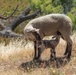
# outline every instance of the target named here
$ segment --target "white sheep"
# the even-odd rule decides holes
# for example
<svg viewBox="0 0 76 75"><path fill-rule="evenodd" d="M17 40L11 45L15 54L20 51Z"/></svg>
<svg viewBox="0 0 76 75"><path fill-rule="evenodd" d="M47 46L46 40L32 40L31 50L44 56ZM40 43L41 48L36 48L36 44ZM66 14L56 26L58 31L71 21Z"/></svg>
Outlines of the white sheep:
<svg viewBox="0 0 76 75"><path fill-rule="evenodd" d="M65 51L64 55L67 55L67 59L70 59L72 48L72 41L70 37L72 30L72 23L71 19L67 16L63 14L48 14L50 15L41 16L43 17L36 18L32 20L25 26L24 31L25 37L36 42L37 40L39 42L40 41L46 36L56 35L58 31L60 33L61 35L61 36L67 43L66 51Z"/></svg>

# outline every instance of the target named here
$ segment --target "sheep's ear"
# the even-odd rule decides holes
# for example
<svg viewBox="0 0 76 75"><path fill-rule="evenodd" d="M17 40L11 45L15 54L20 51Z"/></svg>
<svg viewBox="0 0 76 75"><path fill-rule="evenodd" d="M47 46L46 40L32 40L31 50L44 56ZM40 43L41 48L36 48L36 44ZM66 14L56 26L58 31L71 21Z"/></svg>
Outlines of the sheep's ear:
<svg viewBox="0 0 76 75"><path fill-rule="evenodd" d="M36 31L39 35L39 29L35 29L35 33Z"/></svg>
<svg viewBox="0 0 76 75"><path fill-rule="evenodd" d="M39 34L39 29L34 29L32 30L33 34L34 32L38 34Z"/></svg>

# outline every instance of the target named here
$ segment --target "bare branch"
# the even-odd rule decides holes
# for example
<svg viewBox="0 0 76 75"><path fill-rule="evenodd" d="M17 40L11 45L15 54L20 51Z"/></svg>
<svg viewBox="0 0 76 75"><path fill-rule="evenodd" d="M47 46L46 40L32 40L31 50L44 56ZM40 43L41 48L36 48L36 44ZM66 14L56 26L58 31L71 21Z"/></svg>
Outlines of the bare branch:
<svg viewBox="0 0 76 75"><path fill-rule="evenodd" d="M25 11L24 11L18 16L25 16L29 14L31 10L30 6L29 8L28 6Z"/></svg>
<svg viewBox="0 0 76 75"><path fill-rule="evenodd" d="M0 18L6 20L11 17L12 17L14 13L15 13L19 6L19 4L18 4L15 9L10 15L11 16L5 17L0 16Z"/></svg>
<svg viewBox="0 0 76 75"><path fill-rule="evenodd" d="M18 34L13 32L10 30L7 31L3 32L5 31L0 31L0 36L5 37L16 37L14 38L19 37L23 37L23 35L22 34Z"/></svg>
<svg viewBox="0 0 76 75"><path fill-rule="evenodd" d="M16 19L14 19L14 21L10 24L5 29L9 29L11 30L14 31L15 28L21 23L29 19L32 19L39 15L38 14L42 11L40 9L33 13L33 14L27 15L27 12L25 14L22 13L22 14L19 15ZM29 8L25 10L28 10L28 13L30 10L28 10ZM26 14L26 15L25 15Z"/></svg>
<svg viewBox="0 0 76 75"><path fill-rule="evenodd" d="M5 28L4 30L0 31L0 36L5 36L8 37L8 36L12 37L10 36L14 37L18 36L16 37L21 37L22 35L17 34L13 32L16 27L21 23L29 19L35 18L35 17L39 15L40 12L41 14L41 9L40 9L33 13L29 15L26 14L30 14L29 13L31 9L29 8L28 8L23 12L15 19L14 20L13 22L6 27Z"/></svg>
<svg viewBox="0 0 76 75"><path fill-rule="evenodd" d="M32 19L39 15L41 13L41 9L40 9L35 12L31 14L24 17L23 16L23 20L30 19Z"/></svg>
<svg viewBox="0 0 76 75"><path fill-rule="evenodd" d="M5 28L4 23L1 22L1 19L0 22L0 28L3 29Z"/></svg>

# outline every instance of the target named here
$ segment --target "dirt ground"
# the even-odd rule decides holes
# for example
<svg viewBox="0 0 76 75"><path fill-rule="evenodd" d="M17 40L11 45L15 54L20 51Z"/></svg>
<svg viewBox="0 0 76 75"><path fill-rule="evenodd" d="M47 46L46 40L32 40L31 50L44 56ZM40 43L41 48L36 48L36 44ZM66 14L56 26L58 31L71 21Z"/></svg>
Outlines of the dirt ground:
<svg viewBox="0 0 76 75"><path fill-rule="evenodd" d="M65 51L66 46L66 42L65 41L61 39L59 44L58 45L56 49L57 57L58 58L56 63L56 61L49 61L50 55L50 50L48 49L43 52L41 56L41 60L42 58L43 62L32 61L34 55L34 51L33 44L34 43L30 42L26 45L23 40L19 41L19 40L11 42L10 42L6 47L4 43L1 43L0 46L0 75L11 75L9 74L14 75L76 75L76 37L75 39L76 35L75 33L72 37L71 37L73 41L72 54L71 59L70 61L66 61L66 59L61 57L65 56L63 55ZM28 62L26 65L25 62Z"/></svg>

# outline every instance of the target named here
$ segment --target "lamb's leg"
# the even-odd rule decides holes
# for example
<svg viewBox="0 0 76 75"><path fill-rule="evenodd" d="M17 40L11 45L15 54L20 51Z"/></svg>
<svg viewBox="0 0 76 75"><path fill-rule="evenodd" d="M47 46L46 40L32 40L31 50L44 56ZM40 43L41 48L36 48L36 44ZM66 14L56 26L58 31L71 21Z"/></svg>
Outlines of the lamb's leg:
<svg viewBox="0 0 76 75"><path fill-rule="evenodd" d="M56 60L56 53L55 49L51 49L50 51L51 51L50 59L52 60Z"/></svg>

